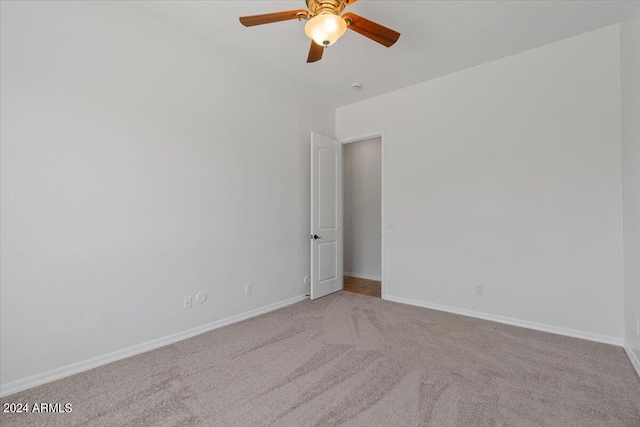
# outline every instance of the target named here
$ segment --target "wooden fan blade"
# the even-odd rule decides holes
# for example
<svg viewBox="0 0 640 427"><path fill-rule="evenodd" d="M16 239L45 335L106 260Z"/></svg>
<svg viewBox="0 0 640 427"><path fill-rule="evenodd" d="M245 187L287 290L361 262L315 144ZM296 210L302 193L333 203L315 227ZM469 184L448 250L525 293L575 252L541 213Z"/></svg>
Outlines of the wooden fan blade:
<svg viewBox="0 0 640 427"><path fill-rule="evenodd" d="M298 19L299 14L307 15L309 11L305 10L293 10L289 11L279 12L274 13L258 15L246 16L238 18L242 24L247 27L289 20Z"/></svg>
<svg viewBox="0 0 640 427"><path fill-rule="evenodd" d="M321 59L324 51L324 46L320 45L319 45L312 40L307 61L307 63L310 63L318 61Z"/></svg>
<svg viewBox="0 0 640 427"><path fill-rule="evenodd" d="M352 13L345 13L343 16L348 24L348 28L387 47L391 47L400 37L400 33Z"/></svg>

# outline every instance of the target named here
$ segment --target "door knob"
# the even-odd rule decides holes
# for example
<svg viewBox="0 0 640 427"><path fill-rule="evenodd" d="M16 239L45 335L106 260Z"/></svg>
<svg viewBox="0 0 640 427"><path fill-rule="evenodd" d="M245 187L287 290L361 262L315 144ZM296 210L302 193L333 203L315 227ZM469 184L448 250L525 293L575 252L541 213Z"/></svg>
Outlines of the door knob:
<svg viewBox="0 0 640 427"><path fill-rule="evenodd" d="M317 239L321 239L322 237L315 234L310 237L315 240Z"/></svg>

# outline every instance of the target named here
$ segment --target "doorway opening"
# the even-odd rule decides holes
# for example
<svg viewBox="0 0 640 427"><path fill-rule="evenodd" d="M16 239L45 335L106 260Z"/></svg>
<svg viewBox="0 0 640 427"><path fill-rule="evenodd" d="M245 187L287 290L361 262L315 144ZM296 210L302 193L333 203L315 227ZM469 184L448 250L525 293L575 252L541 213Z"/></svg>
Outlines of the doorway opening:
<svg viewBox="0 0 640 427"><path fill-rule="evenodd" d="M343 143L343 248L344 290L375 297L382 298L383 252L383 217L382 140L381 135Z"/></svg>

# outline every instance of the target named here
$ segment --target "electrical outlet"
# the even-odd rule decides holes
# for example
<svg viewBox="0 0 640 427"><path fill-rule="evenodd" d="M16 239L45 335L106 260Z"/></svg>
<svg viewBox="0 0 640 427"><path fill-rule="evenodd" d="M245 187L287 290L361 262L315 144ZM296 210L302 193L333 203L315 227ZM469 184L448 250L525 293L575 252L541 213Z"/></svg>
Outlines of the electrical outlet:
<svg viewBox="0 0 640 427"><path fill-rule="evenodd" d="M250 283L246 284L245 285L245 295L248 295L252 293L252 284Z"/></svg>
<svg viewBox="0 0 640 427"><path fill-rule="evenodd" d="M192 307L192 296L188 296L184 298L184 309L191 309Z"/></svg>
<svg viewBox="0 0 640 427"><path fill-rule="evenodd" d="M476 285L476 295L483 295L484 291L484 286L482 285Z"/></svg>

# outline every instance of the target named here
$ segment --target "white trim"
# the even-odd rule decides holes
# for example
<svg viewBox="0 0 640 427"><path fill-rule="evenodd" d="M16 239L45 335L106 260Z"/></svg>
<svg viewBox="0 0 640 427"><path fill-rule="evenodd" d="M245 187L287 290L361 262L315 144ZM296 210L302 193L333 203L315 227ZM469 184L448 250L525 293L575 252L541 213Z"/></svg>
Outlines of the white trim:
<svg viewBox="0 0 640 427"><path fill-rule="evenodd" d="M554 334L578 338L619 346L623 346L624 340L620 338L566 328L543 324L475 311L421 301L386 295L383 299L391 301L430 309L452 313L496 322Z"/></svg>
<svg viewBox="0 0 640 427"><path fill-rule="evenodd" d="M640 361L636 355L627 341L625 341L624 344L624 349L631 363L639 377L640 377Z"/></svg>
<svg viewBox="0 0 640 427"><path fill-rule="evenodd" d="M362 274L350 272L343 272L344 277L345 276L349 276L351 277L364 279L377 281L381 281L381 277L377 276Z"/></svg>
<svg viewBox="0 0 640 427"><path fill-rule="evenodd" d="M382 242L381 247L381 278L372 280L379 280L381 283L381 295L384 300L386 296L385 291L387 289L386 284L386 201L386 150L385 135L384 131L377 131L339 140L343 145L346 144L355 142L379 137L381 140L381 219L381 238Z"/></svg>
<svg viewBox="0 0 640 427"><path fill-rule="evenodd" d="M301 295L223 319L174 334L146 342L100 356L85 360L29 377L4 384L0 386L0 397L3 397L88 370L113 362L177 342L216 329L276 310L309 298L305 295Z"/></svg>

